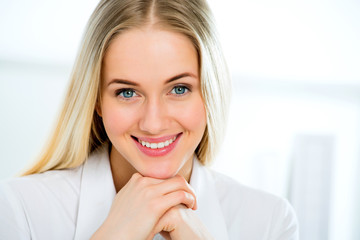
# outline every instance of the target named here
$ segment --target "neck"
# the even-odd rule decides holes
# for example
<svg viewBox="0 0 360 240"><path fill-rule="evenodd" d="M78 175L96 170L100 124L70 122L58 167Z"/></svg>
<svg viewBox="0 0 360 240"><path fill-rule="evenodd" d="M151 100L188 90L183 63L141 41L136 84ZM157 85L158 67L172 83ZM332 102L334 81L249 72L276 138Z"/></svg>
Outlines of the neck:
<svg viewBox="0 0 360 240"><path fill-rule="evenodd" d="M115 150L113 146L111 146L110 149L110 155L109 153L111 169L116 192L119 192L127 183L130 179L133 174L138 172L130 163ZM187 160L177 174L183 176L186 180L189 183L190 179L192 171L192 167L193 163L192 162L193 156L191 156L191 158Z"/></svg>

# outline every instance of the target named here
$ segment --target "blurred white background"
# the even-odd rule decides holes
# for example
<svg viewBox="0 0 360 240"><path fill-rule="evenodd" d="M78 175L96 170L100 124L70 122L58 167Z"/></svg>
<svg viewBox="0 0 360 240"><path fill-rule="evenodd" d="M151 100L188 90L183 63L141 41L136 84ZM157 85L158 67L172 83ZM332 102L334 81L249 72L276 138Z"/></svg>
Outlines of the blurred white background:
<svg viewBox="0 0 360 240"><path fill-rule="evenodd" d="M360 240L360 158L358 148L360 141L360 2L353 0L335 0L331 1L313 0L294 1L274 0L224 0L220 1L210 0L211 5L215 14L221 38L234 84L232 104L227 136L221 152L213 167L245 184L288 198L295 208L299 217L301 240ZM13 0L0 0L0 132L1 136L0 179L8 178L15 175L36 157L47 138L63 98L71 69L85 24L99 0Z"/></svg>

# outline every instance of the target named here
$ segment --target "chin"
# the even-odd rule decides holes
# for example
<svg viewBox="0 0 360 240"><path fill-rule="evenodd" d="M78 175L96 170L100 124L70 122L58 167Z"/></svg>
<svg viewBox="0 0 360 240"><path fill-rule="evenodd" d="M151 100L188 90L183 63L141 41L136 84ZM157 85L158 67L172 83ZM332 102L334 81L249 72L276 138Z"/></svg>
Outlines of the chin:
<svg viewBox="0 0 360 240"><path fill-rule="evenodd" d="M160 179L167 179L173 177L178 173L178 169L173 167L167 166L154 166L147 168L143 169L143 171L139 171L143 176L148 177Z"/></svg>
<svg viewBox="0 0 360 240"><path fill-rule="evenodd" d="M168 179L176 175L176 174L159 173L151 173L149 174L145 174L142 176L149 177L159 179Z"/></svg>

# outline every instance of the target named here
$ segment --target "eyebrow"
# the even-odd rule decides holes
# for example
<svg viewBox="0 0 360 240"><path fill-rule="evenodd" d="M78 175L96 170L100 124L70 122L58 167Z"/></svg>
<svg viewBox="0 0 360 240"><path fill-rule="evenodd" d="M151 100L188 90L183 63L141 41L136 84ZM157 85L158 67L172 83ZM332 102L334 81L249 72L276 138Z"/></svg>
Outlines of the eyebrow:
<svg viewBox="0 0 360 240"><path fill-rule="evenodd" d="M167 84L176 80L186 77L192 77L196 78L197 76L191 73L187 72L185 72L172 77L170 79L166 80L165 84ZM108 86L114 83L120 84L124 84L134 86L139 86L139 84L135 82L129 80L121 79L113 79L108 85Z"/></svg>

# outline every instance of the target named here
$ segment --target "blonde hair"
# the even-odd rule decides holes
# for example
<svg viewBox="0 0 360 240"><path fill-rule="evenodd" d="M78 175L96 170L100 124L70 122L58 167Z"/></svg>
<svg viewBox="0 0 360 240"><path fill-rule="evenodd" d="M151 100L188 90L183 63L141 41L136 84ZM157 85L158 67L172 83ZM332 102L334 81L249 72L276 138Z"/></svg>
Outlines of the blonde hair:
<svg viewBox="0 0 360 240"><path fill-rule="evenodd" d="M101 118L97 114L95 109L100 97L101 75L102 61L105 53L113 38L122 32L134 28L155 24L164 28L184 34L191 40L198 52L199 59L201 88L207 115L207 125L202 139L195 152L201 163L207 164L214 158L224 134L230 93L230 83L225 62L220 47L210 10L205 0L118 0L102 0L94 11L90 18L81 44L81 48L74 65L67 94L54 130L38 161L21 175L27 175L55 169L73 168L83 164L91 152L106 142L110 143L105 131Z"/></svg>

